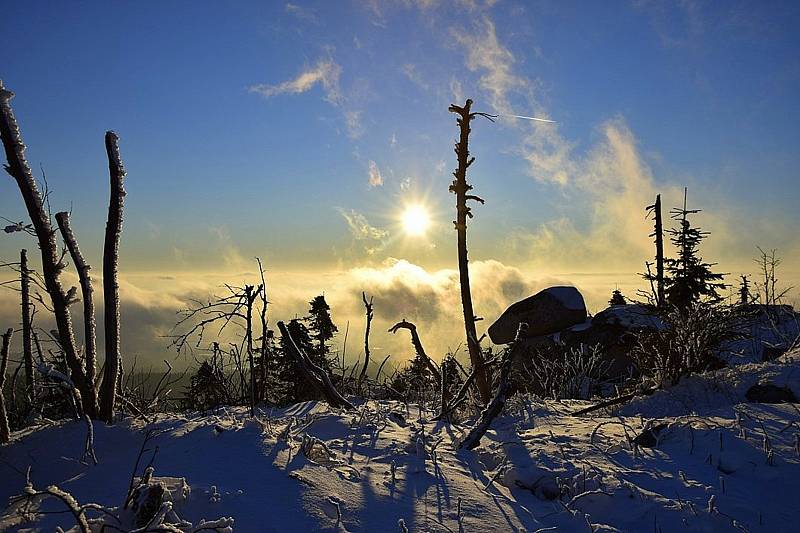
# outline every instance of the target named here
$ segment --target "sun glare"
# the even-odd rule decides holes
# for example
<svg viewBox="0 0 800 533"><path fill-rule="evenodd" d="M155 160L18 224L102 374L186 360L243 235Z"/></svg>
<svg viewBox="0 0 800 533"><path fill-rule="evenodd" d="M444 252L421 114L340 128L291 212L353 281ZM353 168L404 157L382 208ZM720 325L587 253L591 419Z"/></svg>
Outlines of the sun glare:
<svg viewBox="0 0 800 533"><path fill-rule="evenodd" d="M422 205L414 205L406 207L406 208L402 215L402 222L403 228L406 234L414 236L421 236L425 234L430 225L430 218L427 210Z"/></svg>

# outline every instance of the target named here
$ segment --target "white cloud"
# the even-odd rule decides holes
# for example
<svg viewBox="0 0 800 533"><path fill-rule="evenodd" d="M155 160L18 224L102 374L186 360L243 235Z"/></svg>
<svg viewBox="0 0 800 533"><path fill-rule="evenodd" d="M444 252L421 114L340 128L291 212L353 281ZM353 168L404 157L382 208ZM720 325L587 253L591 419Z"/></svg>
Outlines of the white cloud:
<svg viewBox="0 0 800 533"><path fill-rule="evenodd" d="M248 91L258 93L267 98L283 94L297 94L306 92L318 84L322 85L325 93L325 100L333 104L338 104L341 100L339 81L342 69L332 58L322 58L313 66L306 69L294 78L275 85L261 84L250 86Z"/></svg>
<svg viewBox="0 0 800 533"><path fill-rule="evenodd" d="M370 187L378 187L383 185L384 181L380 171L375 161L370 160L368 173L369 173L369 178L368 183Z"/></svg>
<svg viewBox="0 0 800 533"><path fill-rule="evenodd" d="M345 122L349 136L354 139L359 138L364 132L364 127L362 121L363 110L358 110L351 109L344 111Z"/></svg>
<svg viewBox="0 0 800 533"><path fill-rule="evenodd" d="M494 111L501 113L511 113L512 109L509 100L510 93L514 91L527 91L533 86L529 79L517 75L514 71L515 58L511 51L500 43L497 37L495 25L488 16L483 16L473 31L461 28L451 30L451 34L462 47L466 55L465 67L474 72L480 72L479 85L480 89L486 92L490 103Z"/></svg>
<svg viewBox="0 0 800 533"><path fill-rule="evenodd" d="M301 20L315 24L319 24L319 17L314 9L300 6L292 3L287 3L285 6L285 11Z"/></svg>
<svg viewBox="0 0 800 533"><path fill-rule="evenodd" d="M368 255L372 255L381 250L385 247L388 231L372 226L364 215L352 209L347 210L338 207L338 211L346 221L351 234L355 242L359 243L363 247L363 251Z"/></svg>
<svg viewBox="0 0 800 533"><path fill-rule="evenodd" d="M421 74L414 63L407 63L402 66L401 70L404 75L413 83L424 90L428 90L430 87L428 83L424 80Z"/></svg>

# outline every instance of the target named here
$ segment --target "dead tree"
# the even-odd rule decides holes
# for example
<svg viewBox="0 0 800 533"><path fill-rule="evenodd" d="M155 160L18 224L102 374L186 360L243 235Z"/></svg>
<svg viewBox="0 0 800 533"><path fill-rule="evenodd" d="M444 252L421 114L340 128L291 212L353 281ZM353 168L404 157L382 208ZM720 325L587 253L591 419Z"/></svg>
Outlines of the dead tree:
<svg viewBox="0 0 800 533"><path fill-rule="evenodd" d="M661 201L660 194L657 194L655 203L646 207L647 213L653 214L654 220L654 232L648 236L655 238L656 254L655 258L656 270L655 279L650 281L655 281L656 292L655 297L656 301L656 305L660 307L664 305L665 301L664 276L664 262L663 231ZM652 275L648 272L647 277Z"/></svg>
<svg viewBox="0 0 800 533"><path fill-rule="evenodd" d="M470 122L477 116L484 116L491 120L491 116L484 113L471 113L472 100L467 99L463 108L452 104L448 110L458 115L457 123L460 130L459 142L455 146L455 152L457 156L458 165L454 173L454 180L448 189L456 195L457 218L454 222L457 234L458 261L462 303L467 341L468 350L472 367L477 371L475 381L481 400L485 405L492 398L486 370L483 366L483 356L479 343L475 327L476 318L473 307L469 279L467 241L467 218L472 218L471 208L467 206L467 200L473 200L483 204L484 200L478 196L467 194L473 187L466 182L467 168L474 162L475 158L470 158L468 144L470 131Z"/></svg>
<svg viewBox="0 0 800 533"><path fill-rule="evenodd" d="M34 387L35 383L32 348L31 339L32 321L30 295L30 273L28 268L27 251L23 248L20 252L20 275L21 297L22 330L23 338L23 360L25 372L25 377L26 391L30 404L35 395Z"/></svg>
<svg viewBox="0 0 800 533"><path fill-rule="evenodd" d="M250 369L248 402L253 414L256 401L254 347L253 317L255 302L264 292L264 285L236 287L225 284L229 294L207 302L193 300L193 307L178 311L182 317L172 330L177 330L182 327L191 324L187 331L173 335L171 345L180 352L200 346L206 334L206 328L218 324L217 336L221 335L231 324L244 330L242 346L231 344L233 357L240 378L241 400L245 397L248 388L242 357L246 356ZM261 334L263 355L265 349L267 335L265 310L260 310L262 329ZM214 342L214 354L218 349L218 343ZM266 305L266 297L262 297L261 302ZM197 342L189 342L195 337Z"/></svg>
<svg viewBox="0 0 800 533"><path fill-rule="evenodd" d="M353 410L354 406L340 394L333 384L325 370L316 365L303 351L299 349L283 321L278 321L277 324L283 338L287 340L286 345L290 354L295 361L302 374L315 390L324 397L325 401L334 408L343 408L347 410Z"/></svg>
<svg viewBox="0 0 800 533"><path fill-rule="evenodd" d="M266 400L266 388L268 372L268 350L269 332L267 326L267 310L268 302L266 292L266 285L263 267L260 258L256 258L261 279L261 289L260 293L261 307L259 315L261 327L260 347L261 357L260 364L261 386L258 396L259 400Z"/></svg>
<svg viewBox="0 0 800 533"><path fill-rule="evenodd" d="M364 381L370 360L369 341L369 337L372 318L373 320L373 300L372 296L367 302L365 292L362 291L362 299L365 306L366 320L365 338L364 340L365 360L358 379L358 390L360 391L362 382Z"/></svg>
<svg viewBox="0 0 800 533"><path fill-rule="evenodd" d="M2 348L0 352L0 443L7 443L10 438L10 430L8 422L3 391L5 383L10 343L13 333L13 329L9 328L2 336Z"/></svg>
<svg viewBox="0 0 800 533"><path fill-rule="evenodd" d="M424 349L417 331L416 325L404 319L390 328L388 331L394 334L397 330L402 328L410 331L412 343L417 356L423 360L433 376L437 383L441 383L442 378L439 371L428 356Z"/></svg>
<svg viewBox="0 0 800 533"><path fill-rule="evenodd" d="M55 216L63 240L67 247L78 274L82 293L84 325L84 343L85 369L87 380L95 384L96 372L96 324L94 312L93 289L90 274L90 267L86 262L81 252L70 223L70 216L68 212L59 212Z"/></svg>
<svg viewBox="0 0 800 533"><path fill-rule="evenodd" d="M758 293L756 297L760 302L768 306L777 306L782 304L785 297L794 287L791 286L783 288L778 287L778 279L776 275L777 267L783 262L777 255L777 250L773 249L766 251L757 246L760 256L753 260L758 264L763 283L755 282L755 286Z"/></svg>
<svg viewBox="0 0 800 533"><path fill-rule="evenodd" d="M256 384L254 358L253 353L254 349L253 342L252 323L253 305L262 288L260 285L256 292L253 285L245 285L245 309L247 353L250 370L250 392L249 396L251 417L255 417L256 389L255 391Z"/></svg>
<svg viewBox="0 0 800 533"><path fill-rule="evenodd" d="M521 341L528 327L527 323L520 323L518 329L515 340L507 350L502 361L500 375L500 379L494 396L491 401L482 412L480 418L459 445L459 449L474 449L479 443L481 438L489 428L490 424L502 411L505 405L510 387L510 376L514 360L522 345Z"/></svg>
<svg viewBox="0 0 800 533"><path fill-rule="evenodd" d="M118 271L119 247L123 219L124 183L125 171L120 157L118 137L112 130L105 133L105 145L109 163L110 185L110 195L105 237L103 259L105 353L104 374L100 394L100 402L101 418L109 424L113 421L116 387L120 366L120 313Z"/></svg>
<svg viewBox="0 0 800 533"><path fill-rule="evenodd" d="M10 102L15 93L5 89L0 80L0 135L4 148L7 162L5 168L9 175L14 178L21 193L34 229L41 253L42 265L42 273L47 291L52 301L52 309L57 327L59 343L70 370L72 380L81 393L84 410L90 417L97 417L98 407L95 398L93 383L87 380L77 349L69 305L74 302L75 287L65 292L60 280L61 273L65 267L58 252L56 237L44 201L25 156L25 147Z"/></svg>

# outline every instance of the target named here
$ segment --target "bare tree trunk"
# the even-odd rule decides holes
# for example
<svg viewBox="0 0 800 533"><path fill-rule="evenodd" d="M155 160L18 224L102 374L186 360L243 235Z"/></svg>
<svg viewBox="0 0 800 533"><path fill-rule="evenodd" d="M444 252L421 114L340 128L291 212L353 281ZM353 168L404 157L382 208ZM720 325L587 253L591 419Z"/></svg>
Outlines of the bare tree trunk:
<svg viewBox="0 0 800 533"><path fill-rule="evenodd" d="M661 201L660 193L658 194L654 205L655 219L655 234L656 256L656 271L657 293L657 306L663 306L665 302L664 281L664 260L663 231Z"/></svg>
<svg viewBox="0 0 800 533"><path fill-rule="evenodd" d="M329 405L333 407L341 407L348 410L354 410L353 405L341 395L333 385L325 370L314 364L304 352L299 349L283 321L278 321L277 324L283 338L287 340L286 345L291 356L295 359L303 375L313 388L323 396Z"/></svg>
<svg viewBox="0 0 800 533"><path fill-rule="evenodd" d="M527 323L520 323L518 329L514 343L509 348L506 353L502 362L500 377L496 392L491 401L482 412L480 418L464 439L459 445L459 449L472 449L478 446L481 438L489 428L491 423L502 411L505 405L510 384L510 375L514 359L520 349L521 343L520 341L528 327Z"/></svg>
<svg viewBox="0 0 800 533"><path fill-rule="evenodd" d="M245 285L246 311L246 346L250 370L250 392L249 397L251 418L255 416L255 368L253 355L252 326L252 316L253 304L257 296L254 292L254 287L250 285ZM261 288L260 286L257 292L260 292Z"/></svg>
<svg viewBox="0 0 800 533"><path fill-rule="evenodd" d="M358 379L358 390L360 391L362 382L364 381L370 360L369 341L369 337L372 318L373 320L373 311L372 296L368 302L365 294L362 290L362 298L365 306L366 318L365 341L364 339L365 351L365 360Z"/></svg>
<svg viewBox="0 0 800 533"><path fill-rule="evenodd" d="M105 357L104 374L100 394L101 418L108 423L113 423L116 387L120 364L120 311L118 273L119 245L123 219L124 183L125 171L121 161L118 143L118 137L112 130L105 133L105 145L109 163L110 183L110 197L105 237L103 261L104 311L105 345Z"/></svg>
<svg viewBox="0 0 800 533"><path fill-rule="evenodd" d="M438 384L441 382L441 374L425 351L418 334L416 325L404 319L397 323L388 330L389 332L394 333L400 328L409 329L411 336L412 344L418 357L422 358L428 368L434 377Z"/></svg>
<svg viewBox="0 0 800 533"><path fill-rule="evenodd" d="M96 323L94 313L93 291L91 278L89 273L90 267L83 257L70 224L70 216L68 212L59 212L55 216L59 229L78 273L82 293L84 322L85 364L86 381L94 384L96 376ZM92 401L97 402L96 392L95 397ZM97 390L92 386L93 391Z"/></svg>
<svg viewBox="0 0 800 533"><path fill-rule="evenodd" d="M266 388L267 384L268 364L267 358L268 356L268 345L267 310L268 302L266 292L266 286L262 264L260 259L256 257L262 282L260 296L262 306L260 312L261 336L261 347L260 345L261 357L260 371L261 379L261 388L259 392L259 398L262 402L267 399Z"/></svg>
<svg viewBox="0 0 800 533"><path fill-rule="evenodd" d="M454 175L455 179L450 187L450 191L456 194L457 219L455 223L457 235L458 260L462 302L468 350L472 367L477 371L475 381L481 400L485 405L491 398L491 393L485 369L483 365L483 355L478 341L475 324L476 319L473 307L469 279L467 241L467 219L472 217L471 208L467 207L466 200L475 200L483 203L482 199L476 196L467 194L472 188L466 181L467 168L474 162L474 157L470 159L468 145L470 131L470 122L476 115L471 112L472 100L468 99L463 108L452 104L448 110L459 115L457 120L460 130L459 142L455 146L455 151L457 155L458 165Z"/></svg>
<svg viewBox="0 0 800 533"><path fill-rule="evenodd" d="M6 90L0 81L0 137L4 146L7 162L5 169L15 180L21 193L36 234L42 257L42 273L46 288L51 298L58 334L58 340L70 370L72 380L80 391L84 404L84 411L91 417L97 417L97 405L91 401L94 395L91 391L93 384L87 380L77 351L69 305L73 302L74 287L68 292L64 292L60 279L60 275L65 266L60 259L54 231L44 205L44 201L25 157L25 148L10 102L14 95L11 91Z"/></svg>
<svg viewBox="0 0 800 533"><path fill-rule="evenodd" d="M28 403L30 406L35 395L35 380L33 364L31 326L30 283L27 255L27 251L23 248L20 253L20 268L22 319L23 347L23 359L25 371L26 394L28 398Z"/></svg>
<svg viewBox="0 0 800 533"><path fill-rule="evenodd" d="M0 443L7 443L10 438L10 430L8 422L3 391L5 384L10 342L13 334L13 329L9 328L2 336L2 348L0 352Z"/></svg>

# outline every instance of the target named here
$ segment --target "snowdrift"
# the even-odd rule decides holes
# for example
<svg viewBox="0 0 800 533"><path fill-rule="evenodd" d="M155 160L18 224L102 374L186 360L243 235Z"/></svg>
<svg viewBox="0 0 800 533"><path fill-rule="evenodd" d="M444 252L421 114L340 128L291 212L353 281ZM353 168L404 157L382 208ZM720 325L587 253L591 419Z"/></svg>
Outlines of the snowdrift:
<svg viewBox="0 0 800 533"><path fill-rule="evenodd" d="M473 452L455 450L467 427L431 421L430 412L391 401L360 403L355 412L336 411L317 403L303 403L284 409L262 410L251 420L244 409L221 410L213 414L163 415L150 423L129 418L114 426L94 425L98 466L81 464L86 428L82 421L50 424L14 435L12 442L0 448L0 501L5 502L24 487L27 468L36 487L56 484L80 501L118 507L123 501L146 428L158 431L143 455L143 465L152 461L156 474L171 478L172 486L180 488L174 506L180 516L196 524L205 518L234 517L234 531L402 531L563 531L795 531L800 517L795 481L800 477L800 411L793 404L747 404L744 394L750 384L768 380L800 391L800 355L796 352L769 363L742 366L684 380L677 388L634 401L617 412L594 417L574 417L569 415L587 402L548 402L516 395ZM38 521L13 527L47 531L75 526L68 513L39 515ZM52 501L45 510L63 511ZM647 432L651 442L637 437Z"/></svg>

